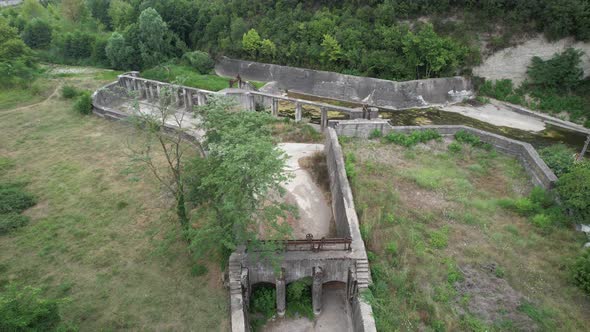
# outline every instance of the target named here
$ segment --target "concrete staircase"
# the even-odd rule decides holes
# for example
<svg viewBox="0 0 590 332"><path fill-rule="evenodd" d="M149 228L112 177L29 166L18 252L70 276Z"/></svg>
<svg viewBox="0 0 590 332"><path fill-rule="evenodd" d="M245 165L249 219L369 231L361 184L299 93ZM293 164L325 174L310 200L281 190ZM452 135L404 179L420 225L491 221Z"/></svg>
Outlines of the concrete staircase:
<svg viewBox="0 0 590 332"><path fill-rule="evenodd" d="M358 288L361 289L368 288L368 287L372 282L370 272L368 259L364 258L366 259L357 259L356 262L356 275L358 284Z"/></svg>
<svg viewBox="0 0 590 332"><path fill-rule="evenodd" d="M242 295L242 289L241 280L242 268L240 260L230 260L229 265L229 281L230 295Z"/></svg>

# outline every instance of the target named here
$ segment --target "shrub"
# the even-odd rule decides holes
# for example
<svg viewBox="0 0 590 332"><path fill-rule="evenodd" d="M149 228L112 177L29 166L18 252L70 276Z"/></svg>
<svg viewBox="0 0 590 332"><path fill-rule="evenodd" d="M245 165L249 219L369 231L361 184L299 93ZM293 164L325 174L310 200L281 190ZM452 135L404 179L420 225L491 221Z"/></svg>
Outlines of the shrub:
<svg viewBox="0 0 590 332"><path fill-rule="evenodd" d="M435 248L440 249L447 247L448 243L448 227L444 226L442 228L436 231L433 231L430 235L430 241L431 245Z"/></svg>
<svg viewBox="0 0 590 332"><path fill-rule="evenodd" d="M548 216L546 214L540 213L541 214L536 214L531 220L534 225L544 230L548 230L552 225L552 219Z"/></svg>
<svg viewBox="0 0 590 332"><path fill-rule="evenodd" d="M312 279L308 277L296 281L289 284L286 289L287 303L287 316L294 317L298 315L312 319L314 315L313 312L311 293Z"/></svg>
<svg viewBox="0 0 590 332"><path fill-rule="evenodd" d="M455 139L459 142L464 143L480 148L487 150L491 150L492 146L488 143L482 142L480 138L479 137L464 130L459 130L459 131L455 133Z"/></svg>
<svg viewBox="0 0 590 332"><path fill-rule="evenodd" d="M448 150L453 153L458 153L462 151L462 147L460 143L456 142L452 142L448 147Z"/></svg>
<svg viewBox="0 0 590 332"><path fill-rule="evenodd" d="M271 317L275 314L276 306L276 294L274 289L269 287L265 287L263 288L258 288L253 291L251 301L251 308L250 310L254 313L259 313L263 315L265 319L269 319Z"/></svg>
<svg viewBox="0 0 590 332"><path fill-rule="evenodd" d="M539 150L540 155L547 165L549 167L552 169L556 176L560 177L562 175L569 172L574 163L575 158L574 157L575 152L570 148L562 144L556 144L551 146L546 147Z"/></svg>
<svg viewBox="0 0 590 332"><path fill-rule="evenodd" d="M382 132L380 130L376 129L375 129L369 133L369 139L374 139L383 137L382 136Z"/></svg>
<svg viewBox="0 0 590 332"><path fill-rule="evenodd" d="M345 157L345 170L348 178L351 182L355 180L356 176L356 170L354 164L356 160L356 159L353 153L347 153Z"/></svg>
<svg viewBox="0 0 590 332"><path fill-rule="evenodd" d="M34 18L27 23L22 34L22 39L29 47L34 48L44 48L50 45L51 40L52 30L50 25L45 21L38 18Z"/></svg>
<svg viewBox="0 0 590 332"><path fill-rule="evenodd" d="M0 214L0 235L6 234L10 232L26 225L30 221L29 217L13 212L13 213Z"/></svg>
<svg viewBox="0 0 590 332"><path fill-rule="evenodd" d="M83 91L77 99L75 104L74 105L74 110L79 113L85 115L89 114L91 113L93 108L91 94L87 91Z"/></svg>
<svg viewBox="0 0 590 332"><path fill-rule="evenodd" d="M579 287L586 293L590 295L590 249L585 249L583 253L577 258L572 266L570 273L575 284Z"/></svg>
<svg viewBox="0 0 590 332"><path fill-rule="evenodd" d="M0 184L0 214L15 213L19 213L32 206L36 204L35 197L23 191L21 185L13 184Z"/></svg>
<svg viewBox="0 0 590 332"><path fill-rule="evenodd" d="M70 99L80 95L81 91L72 86L66 85L64 86L63 86L61 90L62 96L63 98Z"/></svg>
<svg viewBox="0 0 590 332"><path fill-rule="evenodd" d="M183 61L187 62L192 68L196 69L199 73L204 74L209 74L214 67L215 63L211 58L208 53L200 51L195 51L193 52L189 52L185 53L182 57Z"/></svg>
<svg viewBox="0 0 590 332"><path fill-rule="evenodd" d="M423 143L432 140L441 138L441 135L437 132L433 130L428 129L423 131L413 131L409 134L398 133L392 132L385 136L384 141L393 143L407 147L413 146L419 143Z"/></svg>
<svg viewBox="0 0 590 332"><path fill-rule="evenodd" d="M387 251L387 253L393 257L394 257L397 255L398 249L397 245L394 241L388 243L385 250Z"/></svg>
<svg viewBox="0 0 590 332"><path fill-rule="evenodd" d="M581 222L588 222L590 219L590 162L586 161L575 165L571 168L570 172L562 175L557 182L557 191L563 204L571 213L574 218L575 219Z"/></svg>
<svg viewBox="0 0 590 332"><path fill-rule="evenodd" d="M58 305L59 301L55 300L45 299L41 297L41 289L28 286L23 287L12 284L8 284L0 294L0 331L48 331L54 329L57 324L60 320L60 316L58 312Z"/></svg>

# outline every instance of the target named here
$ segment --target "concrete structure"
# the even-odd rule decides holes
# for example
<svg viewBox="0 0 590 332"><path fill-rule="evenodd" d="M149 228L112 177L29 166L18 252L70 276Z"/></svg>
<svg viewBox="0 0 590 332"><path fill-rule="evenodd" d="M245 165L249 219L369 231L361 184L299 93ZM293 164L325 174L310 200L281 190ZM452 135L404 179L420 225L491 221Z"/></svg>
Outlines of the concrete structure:
<svg viewBox="0 0 590 332"><path fill-rule="evenodd" d="M275 82L280 89L318 96L393 109L406 109L459 102L473 95L471 80L463 77L440 78L399 82L365 77L353 76L330 72L231 59L224 57L216 65L215 69L218 74L223 76L234 77L239 74L243 79L268 82Z"/></svg>
<svg viewBox="0 0 590 332"><path fill-rule="evenodd" d="M551 189L557 180L557 177L545 163L531 144L507 138L503 136L472 128L467 126L455 125L438 125L416 126L391 126L388 122L383 120L372 121L354 120L356 121L330 121L329 126L335 129L338 135L367 138L372 131L379 130L385 135L391 132L398 132L407 133L418 130L419 131L431 129L435 130L444 136L449 136L454 135L457 131L462 130L466 131L479 137L482 141L490 144L495 147L498 151L514 156L518 158L529 175L533 184L541 186L547 189Z"/></svg>
<svg viewBox="0 0 590 332"><path fill-rule="evenodd" d="M271 283L275 285L277 298L277 311L280 316L285 311L285 288L287 284L305 277L313 277L312 298L314 313L319 314L321 310L322 288L324 284L335 281L346 284L346 297L354 331L376 331L375 324L370 305L359 296L369 285L371 281L367 257L360 231L350 186L346 175L342 150L338 142L338 137L334 128L326 130L325 152L327 159L332 199L332 210L335 218L337 237L351 239L349 248L336 243L321 250L311 250L312 246L308 244L308 251L300 247L296 250L287 250L274 256L281 266L277 269L272 260L262 259L260 253L250 252L244 247L230 256L230 300L233 332L248 331L248 309L252 286L258 283Z"/></svg>
<svg viewBox="0 0 590 332"><path fill-rule="evenodd" d="M1 7L15 6L20 4L24 1L22 0L0 0L0 7Z"/></svg>
<svg viewBox="0 0 590 332"><path fill-rule="evenodd" d="M248 311L252 286L258 283L271 283L275 285L277 298L277 312L279 316L284 314L286 309L286 286L290 283L305 277L313 277L312 300L314 313L321 314L322 310L323 287L326 283L337 282L345 285L346 311L351 314L350 320L354 331L376 331L371 306L360 297L360 293L368 287L371 281L367 256L360 231L351 191L345 171L343 155L336 133L333 129L327 129L324 150L327 157L332 203L331 207L335 222L336 238L318 239L309 238L297 240L277 242L284 250L271 256L276 259L270 260L260 252L243 247L232 254L229 263L229 275L231 318L231 327L234 332L249 330ZM128 102L129 94L137 96L141 103L155 103L160 98L169 98L178 111L186 111L197 105L204 105L211 95L233 95L246 103L246 109L253 110L253 96L256 92L236 89L219 93L180 86L176 86L161 82L139 78L137 71L118 76L118 81L97 90L92 97L95 114L110 119L123 119L131 115L116 108ZM195 140L202 139L198 132L186 132L187 138ZM258 94L265 98L271 98L271 104L275 104L279 98L272 95ZM316 104L322 107L332 107L331 105L302 101L300 103ZM173 124L167 124L167 130L176 130ZM342 108L356 114L358 111ZM321 121L327 125L327 116ZM280 265L277 270L276 262Z"/></svg>

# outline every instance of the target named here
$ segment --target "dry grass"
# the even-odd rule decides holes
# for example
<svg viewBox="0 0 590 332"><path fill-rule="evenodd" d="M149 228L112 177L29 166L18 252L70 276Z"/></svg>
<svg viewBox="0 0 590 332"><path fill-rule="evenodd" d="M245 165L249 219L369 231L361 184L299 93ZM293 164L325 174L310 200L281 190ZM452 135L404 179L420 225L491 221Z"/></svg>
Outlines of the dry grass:
<svg viewBox="0 0 590 332"><path fill-rule="evenodd" d="M44 104L14 112L0 111L0 155L14 161L16 166L0 174L0 180L24 180L28 183L27 190L37 196L39 203L25 213L32 217L31 224L8 236L0 237L0 285L13 281L44 287L47 296L70 299L60 307L65 324L86 331L109 330L190 330L203 331L228 330L226 294L221 285L221 274L217 263L209 262L209 274L201 277L191 276L191 261L185 244L178 240L177 227L161 190L148 171L131 163L126 151L127 144L140 144L133 137L133 131L123 123L112 122L92 116L81 116L71 111L72 103L57 97ZM46 79L51 87L61 81L88 89L94 89L113 79L111 73L72 75Z"/></svg>
<svg viewBox="0 0 590 332"><path fill-rule="evenodd" d="M515 159L464 146L463 151L453 154L447 151L449 140L434 142L408 149L367 140L353 140L344 143L344 152L356 154L356 177L352 184L363 236L371 255L371 266L375 283L372 289L374 296L373 305L379 330L397 330L499 330L589 330L590 299L568 282L567 264L579 251L584 239L569 228L558 228L545 236L525 219L498 206L498 198L519 198L531 189L526 173ZM485 301L486 295L494 294L505 301Z"/></svg>

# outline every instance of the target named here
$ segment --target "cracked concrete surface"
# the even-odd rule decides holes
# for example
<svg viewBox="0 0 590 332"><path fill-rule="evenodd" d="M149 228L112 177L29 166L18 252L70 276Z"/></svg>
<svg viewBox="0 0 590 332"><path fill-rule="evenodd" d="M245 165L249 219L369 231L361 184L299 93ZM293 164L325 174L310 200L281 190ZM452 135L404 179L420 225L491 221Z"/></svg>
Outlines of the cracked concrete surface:
<svg viewBox="0 0 590 332"><path fill-rule="evenodd" d="M321 152L324 148L323 144L289 143L282 143L278 146L288 155L286 172L293 174L293 178L283 185L287 192L287 201L297 205L299 213L299 219L292 225L293 229L293 237L297 239L304 239L306 234L310 233L316 238L328 237L330 233L332 217L332 212L330 207L321 188L315 183L309 172L299 166L298 160L304 157L310 156L317 152Z"/></svg>

